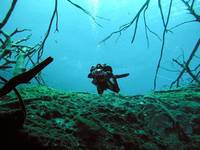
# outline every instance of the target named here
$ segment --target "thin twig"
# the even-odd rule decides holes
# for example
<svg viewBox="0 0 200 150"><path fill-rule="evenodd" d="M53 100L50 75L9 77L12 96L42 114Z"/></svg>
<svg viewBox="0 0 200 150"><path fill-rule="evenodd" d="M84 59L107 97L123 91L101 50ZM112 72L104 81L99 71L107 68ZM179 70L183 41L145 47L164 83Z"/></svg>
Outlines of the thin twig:
<svg viewBox="0 0 200 150"><path fill-rule="evenodd" d="M19 30L17 27L10 35L10 37L14 36L15 34L27 31L32 31L29 29L25 29Z"/></svg>
<svg viewBox="0 0 200 150"><path fill-rule="evenodd" d="M75 3L70 0L67 0L68 2L74 6L82 11L90 17L91 17L91 18L98 26L103 27L102 25L101 25L97 22L95 17L88 11L79 5Z"/></svg>
<svg viewBox="0 0 200 150"><path fill-rule="evenodd" d="M143 13L143 17L145 28L145 33L147 42L147 46L149 49L149 39L147 30L148 28L146 20L146 12L148 8L149 7L146 7Z"/></svg>
<svg viewBox="0 0 200 150"><path fill-rule="evenodd" d="M189 4L189 3L184 0L181 0L185 5L189 11L192 16L196 19L196 21L200 22L200 15L197 14L193 8L194 2L193 0L191 7Z"/></svg>
<svg viewBox="0 0 200 150"><path fill-rule="evenodd" d="M171 30L172 30L178 27L192 22L196 22L196 20L189 20L191 21L186 21L176 25L168 29Z"/></svg>
<svg viewBox="0 0 200 150"><path fill-rule="evenodd" d="M172 60L175 62L180 66L191 76L194 81L196 81L196 84L197 82L200 86L200 82L192 72L188 66L186 64L184 65L180 63L175 59Z"/></svg>
<svg viewBox="0 0 200 150"><path fill-rule="evenodd" d="M159 67L162 69L166 71L173 72L180 72L178 70L174 70L163 67Z"/></svg>
<svg viewBox="0 0 200 150"><path fill-rule="evenodd" d="M158 5L160 12L163 24L164 27L166 25L163 13L161 2L161 0L158 0Z"/></svg>
<svg viewBox="0 0 200 150"><path fill-rule="evenodd" d="M170 3L167 16L166 22L165 22L163 14L163 12L160 0L158 0L158 4L161 16L162 16L163 24L164 27L162 39L162 45L160 50L160 54L157 66L155 75L154 80L154 90L156 89L157 79L157 77L161 63L163 55L165 43L165 37L168 30L167 31L168 22L169 24L170 13L171 15L172 1L174 0L170 0Z"/></svg>
<svg viewBox="0 0 200 150"><path fill-rule="evenodd" d="M130 22L123 25L119 27L119 30L117 30L111 33L105 38L98 43L100 44L104 43L114 35L117 34L119 34L119 36L122 34L120 33L126 30L130 27L135 23L134 32L131 42L132 43L133 43L137 32L137 28L138 22L140 15L145 9L148 5L150 1L151 0L146 0L146 1L142 6L135 16Z"/></svg>
<svg viewBox="0 0 200 150"><path fill-rule="evenodd" d="M190 66L189 65L192 59L195 55L195 54L198 49L200 45L200 38L199 38L196 43L187 61L185 64L186 66ZM179 74L175 81L172 82L170 86L171 89L176 82L176 84L177 88L179 86L179 82L181 78L185 71L185 69L182 69L182 70Z"/></svg>
<svg viewBox="0 0 200 150"><path fill-rule="evenodd" d="M47 31L43 40L42 41L38 50L38 56L37 60L38 62L37 62L38 64L40 60L43 54L43 51L45 43L50 33L53 22L54 19L57 13L58 0L55 0L55 5L53 13L48 27ZM56 30L58 30L57 27L56 25Z"/></svg>
<svg viewBox="0 0 200 150"><path fill-rule="evenodd" d="M145 9L143 13L143 17L145 28L145 32L147 43L147 47L149 47L149 41L148 32L146 31L148 31L156 37L161 41L162 41L158 34L153 31L148 27L146 19L146 12L148 8L149 4L148 4Z"/></svg>
<svg viewBox="0 0 200 150"><path fill-rule="evenodd" d="M195 71L200 68L200 64L198 64L193 71Z"/></svg>

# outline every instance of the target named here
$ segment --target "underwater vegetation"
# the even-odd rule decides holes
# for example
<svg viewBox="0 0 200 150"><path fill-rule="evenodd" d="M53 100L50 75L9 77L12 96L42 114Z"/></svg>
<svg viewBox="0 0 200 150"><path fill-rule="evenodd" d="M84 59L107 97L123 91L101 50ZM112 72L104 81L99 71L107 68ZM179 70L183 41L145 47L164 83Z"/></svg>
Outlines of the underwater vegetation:
<svg viewBox="0 0 200 150"><path fill-rule="evenodd" d="M129 40L133 45L137 42L136 40L140 35L142 27L144 34L144 39L149 48L152 43L150 36L155 37L160 42L160 46L157 52L159 57L152 72L154 72L153 82L153 91L147 93L142 95L126 96L120 94L120 84L118 85L117 79L126 77L129 78L129 72L117 74L112 72L112 66L103 63L99 69L97 66L88 71L88 78L92 78L92 82L96 87L98 93L80 92L71 92L63 91L49 87L45 80L44 70L53 64L54 54L49 52L48 40L54 36L52 32L59 33L62 25L59 21L61 9L58 5L62 2L57 0L52 0L54 6L47 24L46 31L40 41L31 37L36 35L29 34L32 30L16 26L12 23L13 28L7 27L14 14L19 1L15 0L11 0L5 14L1 13L0 28L0 149L42 149L52 150L71 149L109 149L130 150L134 149L149 150L165 149L168 150L178 149L183 150L198 150L200 146L200 60L199 54L200 40L199 33L198 37L194 36L194 44L185 57L184 51L178 58L175 54L171 62L176 66L176 70L163 67L162 65L168 40L167 36L174 33L174 29L179 29L186 25L191 24L200 25L200 0L169 0L168 2L160 0L144 0L137 10L132 14L130 21L121 25L99 41L98 45L107 44L106 42L117 35L117 41L126 34L130 34L132 38L123 41L126 45ZM95 26L105 29L99 20L110 20L103 16L99 16L84 7L83 3L71 0L66 0L65 2L81 13L89 17ZM166 90L161 90L157 88L158 84L158 77L161 69L171 72L176 72L176 76ZM173 7L176 2L182 3L183 8L191 20L184 20L174 25L170 24L173 13ZM148 18L153 6L160 16L160 31L154 31ZM108 89L116 93L103 93ZM58 82L55 77L52 82ZM58 68L54 68L56 73Z"/></svg>

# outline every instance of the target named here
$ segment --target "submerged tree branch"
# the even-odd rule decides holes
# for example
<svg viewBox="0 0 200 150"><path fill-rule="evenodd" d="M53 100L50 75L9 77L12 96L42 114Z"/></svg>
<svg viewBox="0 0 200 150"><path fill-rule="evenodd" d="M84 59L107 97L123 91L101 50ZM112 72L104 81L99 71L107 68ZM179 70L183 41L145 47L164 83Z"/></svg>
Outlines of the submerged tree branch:
<svg viewBox="0 0 200 150"><path fill-rule="evenodd" d="M162 16L163 25L164 27L162 39L162 45L160 50L160 54L157 66L155 75L154 80L154 90L156 89L157 81L157 77L160 67L163 55L165 43L165 39L167 31L168 31L167 27L168 27L169 20L171 12L172 2L174 0L170 0L170 3L167 16L166 22L165 22L162 8L160 0L158 0L158 4L161 16Z"/></svg>
<svg viewBox="0 0 200 150"><path fill-rule="evenodd" d="M145 27L145 33L147 42L147 46L149 49L149 44L150 46L149 41L148 31L156 37L161 41L162 41L158 34L151 30L147 24L146 17L146 12L148 8L149 4L148 4L143 13L143 19Z"/></svg>
<svg viewBox="0 0 200 150"><path fill-rule="evenodd" d="M185 64L182 64L177 61L178 60L173 59L173 61L183 68L192 78L195 82L196 80L196 84L197 82L200 86L200 82L192 72L190 68L188 68L190 67Z"/></svg>
<svg viewBox="0 0 200 150"><path fill-rule="evenodd" d="M186 21L176 25L168 29L170 30L170 31L176 28L189 23L196 22L196 20L189 20L191 21Z"/></svg>
<svg viewBox="0 0 200 150"><path fill-rule="evenodd" d="M192 0L192 3L190 7L189 2L189 1L186 2L185 0L181 0L185 5L186 6L188 11L189 11L191 15L194 15L192 16L196 19L188 21L181 22L183 23L178 24L175 26L170 28L169 30L172 30L180 26L184 25L188 23L196 22L200 22L200 15L198 15L195 11L193 7L194 5L195 0Z"/></svg>
<svg viewBox="0 0 200 150"><path fill-rule="evenodd" d="M195 54L197 51L200 45L200 38L199 38L195 45L195 46L192 51L188 59L185 64L185 66L189 66L190 63L192 59L195 55ZM170 87L171 89L176 82L176 84L177 88L179 86L179 82L182 76L186 70L185 69L181 69L183 70L181 71L176 79L176 80L171 83Z"/></svg>
<svg viewBox="0 0 200 150"><path fill-rule="evenodd" d="M2 22L0 24L0 29L1 29L5 26L13 11L16 5L17 1L18 0L13 0L11 6L6 15Z"/></svg>
<svg viewBox="0 0 200 150"><path fill-rule="evenodd" d="M173 1L174 0L170 0L167 14L165 15L162 6L162 2L161 0L157 0L158 4L159 12L160 10L161 19L164 29L162 33L162 39L155 33L152 31L150 29L147 24L146 19L146 12L148 8L150 0L146 0L146 1L142 6L137 13L130 22L123 25L118 28L120 29L113 32L112 32L105 38L101 41L98 43L100 44L105 42L115 35L116 34L118 34L118 38L117 39L121 36L122 32L126 30L133 25L135 25L134 28L133 36L131 42L132 43L133 43L136 36L138 24L138 21L141 13L143 12L143 20L145 27L145 33L147 42L147 46L149 46L149 40L148 31L154 35L159 39L162 41L161 47L160 49L160 53L156 69L154 80L154 89L156 89L157 79L158 74L160 69L164 51L165 47L166 36L167 32L180 26L188 23L195 22L200 22L200 16L194 11L195 0L189 1L181 0L179 1L183 2L189 11L194 17L196 19L189 21L185 21L171 28L168 28L169 20L170 18ZM164 17L166 16L166 18Z"/></svg>
<svg viewBox="0 0 200 150"><path fill-rule="evenodd" d="M150 0L146 0L146 1L142 6L135 16L130 22L123 25L119 28L120 29L113 32L101 41L98 43L100 44L105 42L113 36L113 35L118 34L119 34L119 36L122 34L120 33L126 30L130 27L135 23L134 31L133 36L131 42L132 43L134 42L137 31L138 21L141 14L141 13L147 9L149 4Z"/></svg>
<svg viewBox="0 0 200 150"><path fill-rule="evenodd" d="M53 13L48 27L47 31L43 40L42 41L38 50L38 56L37 60L38 62L37 62L38 64L40 60L43 54L44 46L49 35L52 27L53 21L56 15L56 18L58 16L57 13L58 0L55 0L55 5ZM56 23L57 27L56 25L56 31L58 31L58 23ZM58 22L57 20L56 22Z"/></svg>
<svg viewBox="0 0 200 150"><path fill-rule="evenodd" d="M196 20L196 21L200 22L200 15L197 14L193 8L193 7L195 0L193 0L191 6L188 4L190 3L184 0L181 0L185 5L190 13Z"/></svg>
<svg viewBox="0 0 200 150"><path fill-rule="evenodd" d="M7 82L6 83L0 90L0 97L6 95L8 93L14 88L18 85L22 83L26 83L30 81L33 78L48 65L53 61L53 58L51 57L49 57L43 61L39 64L34 67L28 71L25 72L18 75L17 75L11 79Z"/></svg>
<svg viewBox="0 0 200 150"><path fill-rule="evenodd" d="M95 23L99 26L102 27L102 25L101 25L97 22L95 17L88 11L79 5L75 3L70 0L67 0L68 2L77 8L84 12L84 13L90 17L91 17L91 18L94 22Z"/></svg>
<svg viewBox="0 0 200 150"><path fill-rule="evenodd" d="M148 6L147 6L144 11L143 14L143 19L145 27L145 32L147 43L147 45L148 49L150 44L148 43L150 43L149 40L148 31L156 37L161 41L162 41L158 34L151 30L147 24L146 17L146 12L148 8Z"/></svg>
<svg viewBox="0 0 200 150"><path fill-rule="evenodd" d="M21 96L18 91L14 86L12 89L12 91L13 89L16 95L19 100L20 105L22 110L24 114L24 117L26 117L26 108ZM4 83L5 81L5 84L9 81L7 80L1 76L0 77L0 81L1 79Z"/></svg>

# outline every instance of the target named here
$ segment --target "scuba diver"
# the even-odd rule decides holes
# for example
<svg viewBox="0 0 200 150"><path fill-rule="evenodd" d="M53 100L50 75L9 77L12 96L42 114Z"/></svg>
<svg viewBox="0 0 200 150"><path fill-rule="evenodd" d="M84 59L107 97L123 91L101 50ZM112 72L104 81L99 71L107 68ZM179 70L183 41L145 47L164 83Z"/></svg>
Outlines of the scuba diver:
<svg viewBox="0 0 200 150"><path fill-rule="evenodd" d="M90 73L88 74L88 78L92 78L93 79L92 82L97 88L97 91L99 95L103 94L104 90L106 90L108 89L114 92L119 93L120 89L118 85L117 80L119 78L127 77L130 74L128 73L127 73L119 75L113 75L112 68L111 66L104 64L97 64L96 66L92 66L90 70Z"/></svg>

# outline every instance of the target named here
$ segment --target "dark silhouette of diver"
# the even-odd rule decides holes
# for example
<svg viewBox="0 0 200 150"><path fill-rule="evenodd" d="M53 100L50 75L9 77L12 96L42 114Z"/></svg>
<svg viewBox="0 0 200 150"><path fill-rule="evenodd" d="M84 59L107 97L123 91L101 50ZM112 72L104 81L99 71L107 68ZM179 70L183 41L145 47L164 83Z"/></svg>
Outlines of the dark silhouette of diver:
<svg viewBox="0 0 200 150"><path fill-rule="evenodd" d="M117 80L119 78L127 77L129 74L129 73L118 75L113 75L112 67L108 65L104 64L97 64L96 66L92 66L90 70L90 73L88 74L88 78L92 78L93 79L92 82L97 88L98 95L99 94L103 94L104 90L106 90L108 89L114 92L119 93L120 89L118 85Z"/></svg>

